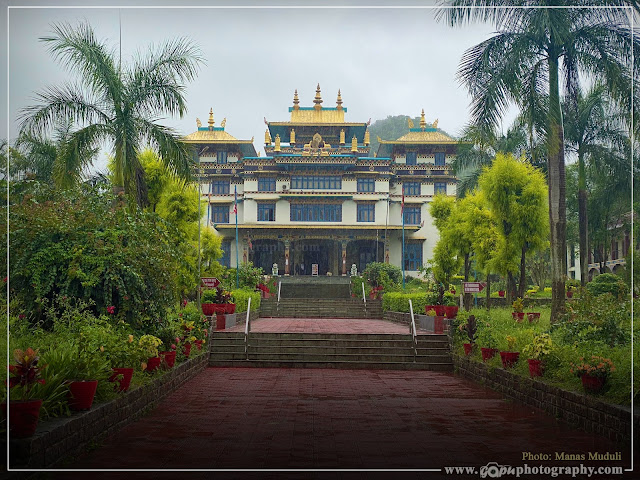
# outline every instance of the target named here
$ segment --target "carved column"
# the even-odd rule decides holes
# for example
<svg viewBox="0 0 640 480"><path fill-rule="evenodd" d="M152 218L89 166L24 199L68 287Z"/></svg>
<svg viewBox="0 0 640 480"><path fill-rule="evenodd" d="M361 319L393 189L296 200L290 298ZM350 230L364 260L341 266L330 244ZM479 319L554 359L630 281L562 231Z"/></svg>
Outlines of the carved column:
<svg viewBox="0 0 640 480"><path fill-rule="evenodd" d="M341 242L341 246L342 254L341 252L342 264L342 276L346 276L347 270L346 260L347 248L347 241L343 241Z"/></svg>
<svg viewBox="0 0 640 480"><path fill-rule="evenodd" d="M248 261L248 244L247 239L242 239L243 257L243 263L247 263Z"/></svg>
<svg viewBox="0 0 640 480"><path fill-rule="evenodd" d="M290 273L290 240L285 240L284 242L285 248L285 252L284 254L285 258L284 275L289 277Z"/></svg>

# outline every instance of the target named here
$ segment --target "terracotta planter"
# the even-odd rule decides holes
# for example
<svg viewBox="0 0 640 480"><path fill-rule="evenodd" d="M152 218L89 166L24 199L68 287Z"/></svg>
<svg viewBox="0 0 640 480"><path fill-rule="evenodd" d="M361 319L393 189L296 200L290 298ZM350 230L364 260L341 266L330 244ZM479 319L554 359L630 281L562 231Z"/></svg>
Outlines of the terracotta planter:
<svg viewBox="0 0 640 480"><path fill-rule="evenodd" d="M147 366L146 370L150 372L154 371L155 370L160 366L161 362L161 357L150 357L147 362Z"/></svg>
<svg viewBox="0 0 640 480"><path fill-rule="evenodd" d="M231 314L235 313L236 305L235 303L227 303L229 304L225 304L225 313L227 314Z"/></svg>
<svg viewBox="0 0 640 480"><path fill-rule="evenodd" d="M567 298L572 298L573 296L573 291L567 291L566 294Z"/></svg>
<svg viewBox="0 0 640 480"><path fill-rule="evenodd" d="M202 303L201 305L202 309L202 313L207 316L211 316L215 314L215 312L214 308L215 304L209 303Z"/></svg>
<svg viewBox="0 0 640 480"><path fill-rule="evenodd" d="M500 354L503 366L506 369L514 367L518 360L520 352L507 352L501 351Z"/></svg>
<svg viewBox="0 0 640 480"><path fill-rule="evenodd" d="M483 362L485 362L490 359L494 357L498 352L498 350L493 348L481 348L481 351Z"/></svg>
<svg viewBox="0 0 640 480"><path fill-rule="evenodd" d="M538 321L540 318L541 313L537 312L527 312L527 316L529 323L532 323Z"/></svg>
<svg viewBox="0 0 640 480"><path fill-rule="evenodd" d="M498 293L499 297L503 298L504 296L505 298L505 291L503 290L499 290Z"/></svg>
<svg viewBox="0 0 640 480"><path fill-rule="evenodd" d="M131 382L134 369L132 368L124 368L116 367L112 369L114 373L109 379L108 381L118 383L114 387L114 389L120 392L127 391L129 387Z"/></svg>
<svg viewBox="0 0 640 480"><path fill-rule="evenodd" d="M451 319L455 318L457 316L458 310L459 307L455 306L445 306L445 312L446 318Z"/></svg>
<svg viewBox="0 0 640 480"><path fill-rule="evenodd" d="M603 388L607 377L593 376L586 374L581 376L582 385L586 393L599 393Z"/></svg>
<svg viewBox="0 0 640 480"><path fill-rule="evenodd" d="M194 343L195 343L198 350L201 350L204 342L203 340L195 340Z"/></svg>
<svg viewBox="0 0 640 480"><path fill-rule="evenodd" d="M172 350L168 351L160 352L160 355L163 360L163 362L168 368L172 368L174 366L176 357L176 352L175 350Z"/></svg>
<svg viewBox="0 0 640 480"><path fill-rule="evenodd" d="M436 316L445 316L445 306L441 305L435 305L434 308L436 312Z"/></svg>
<svg viewBox="0 0 640 480"><path fill-rule="evenodd" d="M226 327L226 322L225 315L223 314L217 313L216 316L216 330L224 330Z"/></svg>
<svg viewBox="0 0 640 480"><path fill-rule="evenodd" d="M435 312L436 308L436 306L432 305L426 305L425 308L425 314L429 315L428 314L429 311L432 310Z"/></svg>
<svg viewBox="0 0 640 480"><path fill-rule="evenodd" d="M32 436L36 430L38 422L40 409L43 401L39 398L34 400L20 401L10 401L9 408L9 426L10 436L14 438L24 438ZM6 411L6 403L2 403L1 407L4 415Z"/></svg>
<svg viewBox="0 0 640 480"><path fill-rule="evenodd" d="M519 323L523 321L524 317L524 312L512 312L512 318L518 322Z"/></svg>
<svg viewBox="0 0 640 480"><path fill-rule="evenodd" d="M474 346L470 343L465 343L463 344L465 355L467 356L471 355L473 347Z"/></svg>
<svg viewBox="0 0 640 480"><path fill-rule="evenodd" d="M542 376L543 369L542 366L542 361L537 359L528 359L528 362L530 377L534 378L535 377Z"/></svg>
<svg viewBox="0 0 640 480"><path fill-rule="evenodd" d="M90 380L88 381L71 381L69 384L69 391L68 402L70 409L78 411L83 410L87 410L91 408L96 392L98 381L96 380Z"/></svg>
<svg viewBox="0 0 640 480"><path fill-rule="evenodd" d="M444 316L435 316L434 319L434 334L443 334L444 332Z"/></svg>

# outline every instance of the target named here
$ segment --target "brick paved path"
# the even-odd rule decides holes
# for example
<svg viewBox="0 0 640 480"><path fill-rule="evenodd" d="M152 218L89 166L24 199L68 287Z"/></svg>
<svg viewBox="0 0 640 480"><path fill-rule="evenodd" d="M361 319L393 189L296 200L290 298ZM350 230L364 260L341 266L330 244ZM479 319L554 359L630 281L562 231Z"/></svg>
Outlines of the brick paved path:
<svg viewBox="0 0 640 480"><path fill-rule="evenodd" d="M482 466L493 460L504 465L523 465L522 452L550 453L622 452L624 464L629 465L629 451L600 437L573 429L538 410L502 400L498 393L450 374L425 371L383 371L308 369L209 368L172 394L146 417L128 426L105 441L104 445L78 459L69 467L76 468L427 468L462 465ZM219 473L153 475L148 478L222 478ZM310 475L263 473L250 478L327 478ZM560 465L556 462L526 462L530 465ZM354 478L348 474L333 474L329 478ZM411 478L434 478L433 474L422 473ZM374 478L398 478L390 473ZM61 474L55 478L68 478L69 474ZM128 479L142 476L128 474Z"/></svg>
<svg viewBox="0 0 640 480"><path fill-rule="evenodd" d="M361 319L319 318L315 319L303 318L260 318L251 322L251 331L263 333L329 333L364 334L368 333L379 334L404 334L409 335L409 326L384 320L372 319ZM224 331L245 331L245 321L243 317L236 326L227 329ZM418 330L418 334L426 334Z"/></svg>

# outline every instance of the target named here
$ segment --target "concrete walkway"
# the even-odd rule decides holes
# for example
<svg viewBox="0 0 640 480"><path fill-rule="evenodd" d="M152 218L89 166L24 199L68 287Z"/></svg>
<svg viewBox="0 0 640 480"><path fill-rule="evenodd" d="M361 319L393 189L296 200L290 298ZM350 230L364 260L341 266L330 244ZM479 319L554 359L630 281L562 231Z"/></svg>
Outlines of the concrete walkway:
<svg viewBox="0 0 640 480"><path fill-rule="evenodd" d="M358 319L350 318L346 319L336 318L259 318L251 322L251 331L259 333L327 333L350 334L401 334L410 335L409 326L380 319ZM239 323L224 331L245 331L244 317ZM428 332L418 330L417 334L427 334Z"/></svg>
<svg viewBox="0 0 640 480"><path fill-rule="evenodd" d="M555 461L556 451L582 455L591 452L622 452L622 462L583 462L589 465L629 465L629 450L600 437L571 428L538 410L505 401L497 393L451 374L425 371L381 371L310 369L209 368L172 394L147 416L108 438L102 446L76 460L70 468L229 468L288 469L437 468L468 465L479 467L491 462L515 466L527 465L564 466L580 463ZM127 478L246 478L248 474L192 473L187 475L176 472L148 476L127 474ZM262 472L248 478L355 478L353 474L290 474ZM551 455L552 461L523 461L523 452ZM440 478L437 472L423 472L410 478ZM386 473L366 478L409 478L405 475ZM126 478L116 474L91 475L100 478ZM61 473L55 478L69 478L69 473ZM476 474L465 478L481 478Z"/></svg>

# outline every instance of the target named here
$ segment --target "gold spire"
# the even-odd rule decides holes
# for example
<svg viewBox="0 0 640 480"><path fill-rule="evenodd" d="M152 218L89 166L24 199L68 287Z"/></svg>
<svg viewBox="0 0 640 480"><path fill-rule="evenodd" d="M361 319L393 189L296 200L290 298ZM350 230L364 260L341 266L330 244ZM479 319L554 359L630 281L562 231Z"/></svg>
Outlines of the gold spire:
<svg viewBox="0 0 640 480"><path fill-rule="evenodd" d="M351 146L351 151L353 152L357 152L358 150L358 141L356 136L354 135L352 139Z"/></svg>
<svg viewBox="0 0 640 480"><path fill-rule="evenodd" d="M274 151L279 152L281 151L281 140L279 134L277 134L275 138L275 146Z"/></svg>
<svg viewBox="0 0 640 480"><path fill-rule="evenodd" d="M370 133L368 129L365 132L364 140L364 144L365 146L370 144Z"/></svg>
<svg viewBox="0 0 640 480"><path fill-rule="evenodd" d="M345 137L345 133L344 129L341 129L340 134L339 141L340 145L344 145L346 142Z"/></svg>
<svg viewBox="0 0 640 480"><path fill-rule="evenodd" d="M421 112L420 128L424 131L426 128L426 123L424 110L423 108Z"/></svg>
<svg viewBox="0 0 640 480"><path fill-rule="evenodd" d="M317 111L322 109L321 105L323 101L321 96L321 92L319 83L318 83L314 100L314 107Z"/></svg>
<svg viewBox="0 0 640 480"><path fill-rule="evenodd" d="M208 125L208 126L210 130L212 130L215 122L214 121L213 111L211 107L209 114Z"/></svg>
<svg viewBox="0 0 640 480"><path fill-rule="evenodd" d="M295 110L299 110L299 101L297 89L295 89L294 94L293 105L293 109Z"/></svg>
<svg viewBox="0 0 640 480"><path fill-rule="evenodd" d="M295 144L295 131L296 130L292 129L290 131L290 142L288 142L292 145Z"/></svg>
<svg viewBox="0 0 640 480"><path fill-rule="evenodd" d="M337 106L337 110L341 110L343 109L342 104L343 102L341 96L341 92L339 88L338 93L338 94L336 102Z"/></svg>
<svg viewBox="0 0 640 480"><path fill-rule="evenodd" d="M271 143L271 139L269 129L267 128L265 132L265 136L264 141L265 145L270 145Z"/></svg>

